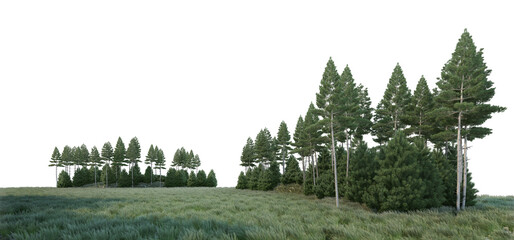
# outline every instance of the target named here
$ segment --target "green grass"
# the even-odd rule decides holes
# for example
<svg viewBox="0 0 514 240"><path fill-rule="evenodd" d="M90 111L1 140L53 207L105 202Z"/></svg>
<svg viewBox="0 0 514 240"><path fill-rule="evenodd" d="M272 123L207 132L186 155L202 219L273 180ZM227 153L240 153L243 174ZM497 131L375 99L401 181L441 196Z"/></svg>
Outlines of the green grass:
<svg viewBox="0 0 514 240"><path fill-rule="evenodd" d="M242 190L227 188L161 188L113 189L79 188L66 189L44 188L14 188L0 190L0 239L216 239L410 239L514 239L514 196L506 197L479 196L477 206L466 209L455 217L451 208L443 208L406 213L388 212L378 214L370 211L358 204L344 201L339 209L335 208L333 198L320 200L296 194Z"/></svg>

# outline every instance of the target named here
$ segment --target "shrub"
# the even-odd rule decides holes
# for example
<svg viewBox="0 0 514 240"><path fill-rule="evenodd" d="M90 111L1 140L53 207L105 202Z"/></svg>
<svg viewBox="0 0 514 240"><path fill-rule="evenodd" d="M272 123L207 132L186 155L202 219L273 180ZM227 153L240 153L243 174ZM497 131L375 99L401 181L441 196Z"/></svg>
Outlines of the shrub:
<svg viewBox="0 0 514 240"><path fill-rule="evenodd" d="M62 170L60 174L59 173L57 187L59 188L63 188L72 187L73 185L69 175L66 171Z"/></svg>

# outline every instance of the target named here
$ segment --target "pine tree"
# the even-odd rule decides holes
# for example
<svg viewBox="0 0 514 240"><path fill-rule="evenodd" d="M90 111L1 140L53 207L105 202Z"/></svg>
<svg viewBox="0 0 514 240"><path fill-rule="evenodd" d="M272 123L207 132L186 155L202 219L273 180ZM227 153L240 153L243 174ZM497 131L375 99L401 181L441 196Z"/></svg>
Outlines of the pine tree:
<svg viewBox="0 0 514 240"><path fill-rule="evenodd" d="M94 169L94 181L96 187L97 185L97 174L96 172L97 168L103 164L102 158L101 158L98 150L95 145L91 150L90 159L91 165Z"/></svg>
<svg viewBox="0 0 514 240"><path fill-rule="evenodd" d="M69 175L65 170L61 171L59 175L57 184L57 188L63 188L72 187L73 185Z"/></svg>
<svg viewBox="0 0 514 240"><path fill-rule="evenodd" d="M255 158L254 145L253 141L251 137L249 137L244 147L243 148L242 153L240 158L241 162L241 166L245 167L245 171L247 171L249 167L250 168L255 166Z"/></svg>
<svg viewBox="0 0 514 240"><path fill-rule="evenodd" d="M165 169L165 156L161 148L160 150L156 145L154 149L156 155L155 168L159 170L159 186L162 187L162 175L161 170L164 169Z"/></svg>
<svg viewBox="0 0 514 240"><path fill-rule="evenodd" d="M390 78L382 99L376 108L374 120L375 124L373 126L373 134L376 138L373 140L380 144L382 144L390 140L397 130L403 130L406 126L403 119L408 108L411 96L410 91L407 86L406 80L403 74L402 68L397 64Z"/></svg>
<svg viewBox="0 0 514 240"><path fill-rule="evenodd" d="M336 154L335 150L336 144L335 135L338 134L335 124L335 116L337 116L337 106L341 103L340 98L340 92L342 91L341 80L334 63L331 58L330 58L325 69L319 88L319 93L316 94L316 104L319 110L319 114L323 119L319 122L330 131L326 133L331 137L331 145L332 161L335 166L333 169L334 173L335 182L334 182L336 198L336 207L339 207L339 202L336 159Z"/></svg>
<svg viewBox="0 0 514 240"><path fill-rule="evenodd" d="M302 178L302 173L299 167L298 162L292 154L288 159L287 164L284 175L283 174L282 183L285 184L291 184L295 183L297 184L301 184L303 183Z"/></svg>
<svg viewBox="0 0 514 240"><path fill-rule="evenodd" d="M51 160L49 165L50 167L55 166L56 176L56 188L58 184L58 179L57 170L58 172L57 168L62 166L61 161L61 155L57 147L55 147L51 157Z"/></svg>
<svg viewBox="0 0 514 240"><path fill-rule="evenodd" d="M108 187L109 183L108 181L109 173L112 173L112 170L110 166L111 160L112 160L114 155L111 143L109 142L107 142L103 144L101 155L103 159L107 162L107 165L108 171L105 171L105 186Z"/></svg>
<svg viewBox="0 0 514 240"><path fill-rule="evenodd" d="M131 178L126 170L127 169L123 169L120 173L119 182L119 187L130 187L131 185Z"/></svg>
<svg viewBox="0 0 514 240"><path fill-rule="evenodd" d="M126 149L121 137L119 137L113 154L113 165L112 163L116 176L116 186L118 186L118 173L119 173L122 166L126 166L125 158L126 153Z"/></svg>
<svg viewBox="0 0 514 240"><path fill-rule="evenodd" d="M197 182L197 186L200 187L205 187L206 185L206 178L207 180L206 174L203 170L199 170L197 176L196 174L197 180L196 178Z"/></svg>
<svg viewBox="0 0 514 240"><path fill-rule="evenodd" d="M268 129L266 128L265 128L260 131L256 137L254 149L255 154L257 162L261 163L265 165L269 164L272 159L272 155L273 155L271 147L272 138L270 133Z"/></svg>
<svg viewBox="0 0 514 240"><path fill-rule="evenodd" d="M61 162L65 168L66 173L67 171L68 176L70 175L69 173L69 169L72 164L72 150L70 146L66 145L63 149L63 151L61 157Z"/></svg>
<svg viewBox="0 0 514 240"><path fill-rule="evenodd" d="M418 138L423 138L425 142L425 145L430 136L433 132L433 127L432 120L428 114L434 109L434 103L433 96L430 90L424 77L422 76L418 82L416 89L412 97L406 113L403 119L409 126L405 131L407 135L416 134Z"/></svg>
<svg viewBox="0 0 514 240"><path fill-rule="evenodd" d="M145 170L144 176L144 180L143 182L148 184L149 183L151 187L153 175L153 172L151 166L147 166L147 168Z"/></svg>
<svg viewBox="0 0 514 240"><path fill-rule="evenodd" d="M263 164L259 164L257 167L247 173L248 184L248 188L252 190L258 190L259 188L259 180L261 176L261 174L264 170L264 168Z"/></svg>
<svg viewBox="0 0 514 240"><path fill-rule="evenodd" d="M305 157L308 153L308 149L306 149L306 145L307 145L304 132L304 122L302 116L300 116L297 122L294 134L293 135L293 139L294 141L293 146L295 147L292 152L300 155L302 162L302 169L303 181L301 182L305 182L306 177L305 170Z"/></svg>
<svg viewBox="0 0 514 240"><path fill-rule="evenodd" d="M206 184L207 187L216 187L217 185L217 181L216 176L213 170L211 169L207 177Z"/></svg>
<svg viewBox="0 0 514 240"><path fill-rule="evenodd" d="M305 116L303 124L303 132L302 137L304 145L303 150L310 159L310 164L314 167L310 168L311 173L309 176L312 180L314 185L316 185L317 152L320 148L320 145L327 141L322 136L322 132L320 128L319 121L314 104L311 103Z"/></svg>
<svg viewBox="0 0 514 240"><path fill-rule="evenodd" d="M291 138L290 134L288 130L287 125L283 120L280 124L277 135L278 145L279 151L280 149L280 154L282 161L282 172L285 173L285 160L289 150L291 150L291 141L290 143Z"/></svg>
<svg viewBox="0 0 514 240"><path fill-rule="evenodd" d="M246 177L244 172L242 171L241 171L239 176L238 179L236 187L236 189L245 189L249 188L247 186L247 177Z"/></svg>
<svg viewBox="0 0 514 240"><path fill-rule="evenodd" d="M369 97L367 88L365 88L360 84L357 86L359 102L358 114L355 120L357 126L354 132L354 137L359 141L363 139L363 135L370 133L373 124L372 120L371 120L373 116L372 112L373 110L371 106L371 101Z"/></svg>
<svg viewBox="0 0 514 240"><path fill-rule="evenodd" d="M89 151L86 145L84 144L83 143L80 147L79 154L79 159L80 157L79 163L82 167L86 167L89 165L90 165Z"/></svg>
<svg viewBox="0 0 514 240"><path fill-rule="evenodd" d="M153 182L153 165L156 161L156 153L153 144L151 144L146 157L145 163L150 165L149 168L150 168L149 177L147 177L149 181L148 182L151 186ZM145 171L145 178L146 176L146 172L148 171Z"/></svg>
<svg viewBox="0 0 514 240"><path fill-rule="evenodd" d="M177 170L173 168L169 168L166 175L165 182L165 187L177 187L181 184L179 182L180 176Z"/></svg>
<svg viewBox="0 0 514 240"><path fill-rule="evenodd" d="M368 189L373 183L373 179L378 168L378 164L375 158L375 149L369 149L365 142L361 141L357 146L354 153L354 159L358 160L350 162L350 166L352 170L352 174L348 177L348 184L346 188L346 193L345 195L349 200L362 203L364 195Z"/></svg>
<svg viewBox="0 0 514 240"><path fill-rule="evenodd" d="M424 190L424 194L422 198L425 202L424 204L424 208L440 207L444 201L444 191L445 189L441 177L440 173L432 156L432 154L428 147L425 145L425 141L423 139L419 139L415 141L415 147L417 148L418 158L418 163L420 172L420 176L423 180L425 186Z"/></svg>
<svg viewBox="0 0 514 240"><path fill-rule="evenodd" d="M468 127L481 126L493 113L505 111L505 108L488 104L494 95L495 91L492 81L488 80L491 70L488 70L483 58L483 49L477 50L471 36L467 30L464 31L451 58L444 66L441 73L441 78L436 83L440 90L437 101L439 104L439 112L445 113L456 118L457 122L453 121L453 126L457 128L457 165L456 208L458 212L461 208L461 190L466 194L466 189L461 189L461 184L463 184L463 179L467 177L466 170L467 172L466 163L463 159L463 148L462 146L463 136L468 133L462 130ZM462 202L462 208L466 208L464 199Z"/></svg>
<svg viewBox="0 0 514 240"><path fill-rule="evenodd" d="M126 156L129 160L131 172L132 183L132 187L134 187L134 165L140 162L141 152L140 144L139 143L137 137L133 137L135 138L132 138L129 144L126 154Z"/></svg>
<svg viewBox="0 0 514 240"><path fill-rule="evenodd" d="M106 183L105 187L109 186L107 184L108 180L108 176L112 176L114 173L113 174L113 169L106 163L102 168L102 169L101 173L100 178L102 182Z"/></svg>
<svg viewBox="0 0 514 240"><path fill-rule="evenodd" d="M188 181L187 182L187 186L190 187L197 187L198 185L196 174L192 171L191 172L189 175Z"/></svg>
<svg viewBox="0 0 514 240"><path fill-rule="evenodd" d="M194 170L200 167L201 166L201 162L200 158L198 154L194 154L194 156L192 156L190 164L190 168L193 170ZM192 150L191 151L192 153Z"/></svg>

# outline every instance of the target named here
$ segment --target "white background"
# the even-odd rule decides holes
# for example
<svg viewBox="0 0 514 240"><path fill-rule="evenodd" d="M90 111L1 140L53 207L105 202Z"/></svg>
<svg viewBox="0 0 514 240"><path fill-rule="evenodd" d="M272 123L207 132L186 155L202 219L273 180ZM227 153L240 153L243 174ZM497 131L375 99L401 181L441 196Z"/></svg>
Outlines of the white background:
<svg viewBox="0 0 514 240"><path fill-rule="evenodd" d="M75 146L84 143L90 148L95 145L99 148L108 140L114 145L120 135L127 146L133 135L140 139L143 159L150 144L155 144L164 150L169 165L176 149L183 146L200 155L203 170L215 169L220 187L235 186L241 168L239 157L248 136L254 138L260 129L267 126L274 136L281 121L285 119L292 136L298 115L305 114L310 102L314 100L327 59L332 56L340 72L348 63L356 81L368 87L374 108L382 97L388 80L397 61L402 66L410 89L414 89L419 78L424 75L432 89L445 62L449 59L462 32L466 27L479 48L484 48L485 61L493 71L490 77L497 90L491 103L509 107L506 112L496 115L484 125L493 129L492 136L471 143L469 167L480 194L514 195L514 165L511 148L513 110L512 65L514 35L512 29L514 19L511 5L494 1L445 1L420 4L413 1L361 1L357 4L314 1L183 1L100 1L0 1L0 187L39 186L55 186L55 171L48 164L54 147Z"/></svg>

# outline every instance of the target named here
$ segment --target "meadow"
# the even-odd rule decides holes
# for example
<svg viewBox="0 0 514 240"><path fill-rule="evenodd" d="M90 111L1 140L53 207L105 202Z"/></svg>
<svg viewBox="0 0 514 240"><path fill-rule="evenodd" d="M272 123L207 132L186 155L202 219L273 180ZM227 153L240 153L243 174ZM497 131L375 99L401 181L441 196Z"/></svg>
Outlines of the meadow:
<svg viewBox="0 0 514 240"><path fill-rule="evenodd" d="M364 206L343 200L340 209L334 207L334 198L317 199L299 194L289 193L240 190L229 188L146 188L124 189L80 188L59 189L53 188L8 188L0 190L0 239L487 239L514 239L514 196L502 197L480 196L476 205L456 215L452 208L447 207L406 213L395 212L375 213Z"/></svg>

